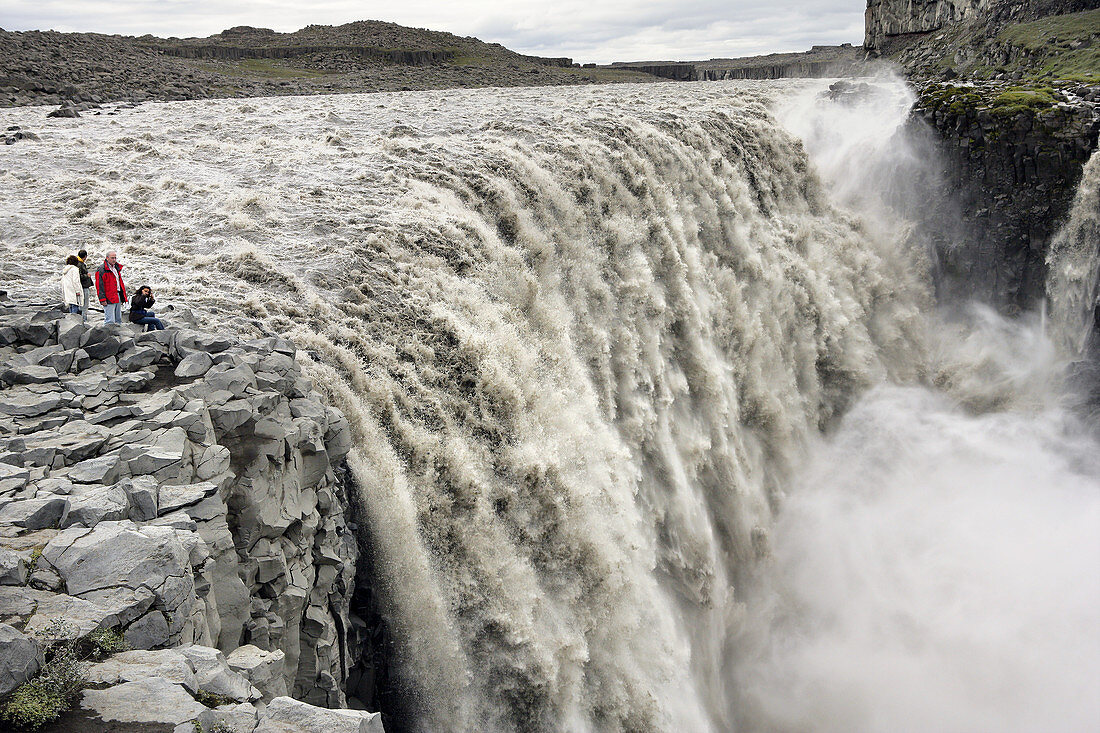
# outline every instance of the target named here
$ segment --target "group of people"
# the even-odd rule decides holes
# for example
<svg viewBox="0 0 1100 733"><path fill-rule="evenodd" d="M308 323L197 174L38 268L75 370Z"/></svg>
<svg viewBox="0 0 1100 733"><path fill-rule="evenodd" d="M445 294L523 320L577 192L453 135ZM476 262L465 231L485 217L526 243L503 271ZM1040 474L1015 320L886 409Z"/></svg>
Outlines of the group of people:
<svg viewBox="0 0 1100 733"><path fill-rule="evenodd" d="M68 256L61 280L64 300L71 314L81 314L86 322L91 292L93 286L103 307L105 323L121 323L121 309L128 296L122 275L123 265L117 261L117 253L113 251L108 252L103 263L94 273L94 280L89 274L86 262L87 251L82 249L77 254ZM142 285L131 300L128 317L131 322L147 326L147 330L164 330L164 325L152 309L155 302L150 285Z"/></svg>

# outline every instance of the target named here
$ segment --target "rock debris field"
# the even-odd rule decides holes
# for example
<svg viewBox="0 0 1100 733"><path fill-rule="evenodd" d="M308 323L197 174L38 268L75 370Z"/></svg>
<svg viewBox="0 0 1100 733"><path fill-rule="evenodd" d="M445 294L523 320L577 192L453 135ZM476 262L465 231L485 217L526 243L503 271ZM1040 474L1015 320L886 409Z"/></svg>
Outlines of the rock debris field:
<svg viewBox="0 0 1100 733"><path fill-rule="evenodd" d="M244 342L234 336L180 328L144 333L136 325L85 324L60 310L10 306L0 308L0 695L7 696L38 673L46 659L42 633L61 619L75 636L115 629L130 648L89 666L72 713L82 720L153 725L149 730L283 731L382 731L381 715L343 708L349 602L358 550L344 519L346 504L338 470L351 445L347 420L324 402L301 373L293 344L275 337Z"/></svg>

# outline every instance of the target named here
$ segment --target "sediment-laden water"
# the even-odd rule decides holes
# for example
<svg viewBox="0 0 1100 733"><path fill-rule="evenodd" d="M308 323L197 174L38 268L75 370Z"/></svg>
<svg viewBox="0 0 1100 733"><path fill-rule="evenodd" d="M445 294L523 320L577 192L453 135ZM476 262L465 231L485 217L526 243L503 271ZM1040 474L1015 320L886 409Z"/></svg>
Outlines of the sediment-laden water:
<svg viewBox="0 0 1100 733"><path fill-rule="evenodd" d="M351 420L358 445L350 460L361 494L410 729L435 731L1016 730L1068 729L1098 717L1100 635L1087 620L1100 606L1100 476L1096 439L1061 405L1063 356L1033 322L1006 322L978 308L967 322L942 323L933 304L924 247L883 188L923 163L895 136L907 107L903 90L885 83L868 99L820 100L821 83L739 83L491 90L168 103L75 120L43 120L44 109L4 110L0 123L25 125L43 138L0 152L0 184L9 203L0 211L1 286L18 298L53 299L65 253L117 249L130 285L152 283L161 302L190 307L214 328L289 335L314 353L311 375Z"/></svg>

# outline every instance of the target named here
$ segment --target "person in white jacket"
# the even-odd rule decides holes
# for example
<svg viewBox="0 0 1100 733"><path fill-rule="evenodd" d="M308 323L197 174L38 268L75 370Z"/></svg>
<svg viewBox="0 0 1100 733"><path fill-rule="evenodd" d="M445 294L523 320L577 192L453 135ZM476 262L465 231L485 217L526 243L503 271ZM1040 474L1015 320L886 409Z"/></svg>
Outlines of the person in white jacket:
<svg viewBox="0 0 1100 733"><path fill-rule="evenodd" d="M71 314L82 314L81 304L83 300L83 290L80 279L79 260L75 255L68 255L61 279L63 298Z"/></svg>

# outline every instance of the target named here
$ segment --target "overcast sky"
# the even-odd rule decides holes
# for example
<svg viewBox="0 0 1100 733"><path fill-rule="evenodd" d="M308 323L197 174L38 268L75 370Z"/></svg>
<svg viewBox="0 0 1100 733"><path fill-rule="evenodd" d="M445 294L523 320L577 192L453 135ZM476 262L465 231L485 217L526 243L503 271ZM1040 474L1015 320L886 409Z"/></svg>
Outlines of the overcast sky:
<svg viewBox="0 0 1100 733"><path fill-rule="evenodd" d="M862 43L864 0L680 0L559 0L552 2L529 0L405 0L401 2L334 0L243 0L235 2L220 0L0 0L0 28L11 30L49 30L188 37L207 36L236 25L249 25L289 32L310 24L340 24L357 20L383 20L497 42L515 51L546 56L571 56L575 61L604 63L619 60L694 60L808 50L812 44Z"/></svg>

